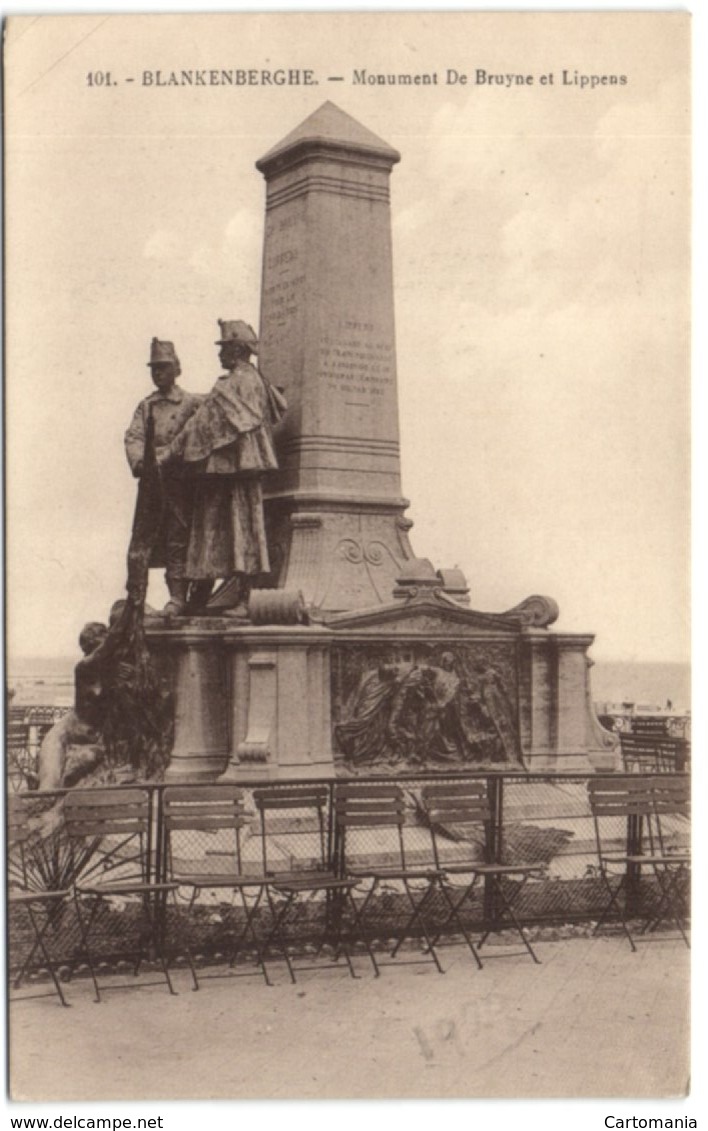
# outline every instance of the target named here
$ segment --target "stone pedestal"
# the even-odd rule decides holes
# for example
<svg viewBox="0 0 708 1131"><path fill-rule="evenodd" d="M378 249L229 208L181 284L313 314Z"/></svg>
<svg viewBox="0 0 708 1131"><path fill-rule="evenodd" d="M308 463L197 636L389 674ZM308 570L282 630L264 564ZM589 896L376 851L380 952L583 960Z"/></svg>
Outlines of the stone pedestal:
<svg viewBox="0 0 708 1131"><path fill-rule="evenodd" d="M329 626L240 626L221 617L180 622L179 627L150 625L147 636L154 652L173 661L177 733L167 781L249 781L376 773L495 769L540 771L614 769L612 737L597 724L590 701L587 650L593 638L586 635L557 635L525 625L511 614L485 614L456 605L444 593L425 591L413 597L332 618Z"/></svg>
<svg viewBox="0 0 708 1131"><path fill-rule="evenodd" d="M229 751L227 720L224 709L227 691L224 655L218 638L197 629L191 632L185 631L168 638L175 650L172 658L175 672L174 690L175 702L175 738L166 780L172 783L191 781L213 781L224 769Z"/></svg>
<svg viewBox="0 0 708 1131"><path fill-rule="evenodd" d="M520 666L520 723L524 737L527 757L540 765L550 756L553 751L557 730L554 725L554 717L556 694L553 675L554 665L547 632L529 629L525 635L521 645Z"/></svg>
<svg viewBox="0 0 708 1131"><path fill-rule="evenodd" d="M528 769L576 771L585 772L593 768L611 770L620 768L615 751L616 739L602 727L594 712L589 675L592 664L587 653L595 638L589 634L560 634L527 629L521 644L520 719Z"/></svg>
<svg viewBox="0 0 708 1131"><path fill-rule="evenodd" d="M331 774L333 766L329 729L330 707L328 650L330 634L319 628L270 627L238 630L227 637L232 686L229 763L220 781L282 777L314 777Z"/></svg>
<svg viewBox="0 0 708 1131"><path fill-rule="evenodd" d="M152 624L146 629L151 649L173 673L173 691L175 698L175 741L166 780L172 783L191 781L228 781L327 776L334 772L331 737L329 650L333 633L321 627L282 626L236 627L225 618L182 619L177 627Z"/></svg>

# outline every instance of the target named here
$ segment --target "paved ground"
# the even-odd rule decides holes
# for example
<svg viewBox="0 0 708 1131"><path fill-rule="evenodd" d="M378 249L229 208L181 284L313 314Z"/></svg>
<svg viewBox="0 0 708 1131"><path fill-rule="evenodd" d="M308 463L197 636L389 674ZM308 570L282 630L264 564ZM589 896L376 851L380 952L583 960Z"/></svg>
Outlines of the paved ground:
<svg viewBox="0 0 708 1131"><path fill-rule="evenodd" d="M268 989L260 978L206 981L199 993L191 993L186 975L178 973L179 997L171 997L162 986L111 994L95 1005L89 983L82 979L68 986L72 1009L63 1009L50 999L12 1004L11 1011L11 1094L17 1100L277 1098L486 1097L677 1097L686 1093L688 1074L688 952L679 940L642 944L634 955L623 939L602 937L539 942L542 965L534 966L526 956L490 959L480 973L465 948L444 948L445 976L430 966L386 967L375 980L365 957L356 960L362 979L353 982L343 969L303 973L295 987L287 981L284 968L273 967L279 984Z"/></svg>

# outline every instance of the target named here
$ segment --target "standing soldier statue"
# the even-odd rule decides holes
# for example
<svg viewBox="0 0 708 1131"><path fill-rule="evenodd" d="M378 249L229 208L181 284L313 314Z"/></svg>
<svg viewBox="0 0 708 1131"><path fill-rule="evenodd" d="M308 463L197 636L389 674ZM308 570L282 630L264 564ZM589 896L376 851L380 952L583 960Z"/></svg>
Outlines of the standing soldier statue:
<svg viewBox="0 0 708 1131"><path fill-rule="evenodd" d="M172 342L152 338L149 366L156 390L141 401L137 407L125 436L126 455L134 476L140 479L146 471L149 442L153 437L155 449L168 444L179 432L201 403L201 397L185 391L175 382L182 369ZM159 512L148 563L151 568L164 567L170 598L163 612L172 617L184 613L187 601L187 586L186 561L192 512L193 482L182 464L175 463L164 469L162 474Z"/></svg>

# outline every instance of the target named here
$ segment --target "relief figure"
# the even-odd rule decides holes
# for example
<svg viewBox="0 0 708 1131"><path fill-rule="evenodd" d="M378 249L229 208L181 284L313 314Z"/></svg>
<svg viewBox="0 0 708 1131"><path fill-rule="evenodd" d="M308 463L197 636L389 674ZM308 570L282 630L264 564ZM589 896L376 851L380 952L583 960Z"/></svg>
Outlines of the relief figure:
<svg viewBox="0 0 708 1131"><path fill-rule="evenodd" d="M437 663L380 664L374 671L365 672L349 705L346 720L334 726L336 740L349 765L363 766L381 763L396 765L404 763L411 768L440 767L461 768L501 763L521 765L514 707L501 673L491 663L479 662L474 664L468 674L452 652L445 651Z"/></svg>

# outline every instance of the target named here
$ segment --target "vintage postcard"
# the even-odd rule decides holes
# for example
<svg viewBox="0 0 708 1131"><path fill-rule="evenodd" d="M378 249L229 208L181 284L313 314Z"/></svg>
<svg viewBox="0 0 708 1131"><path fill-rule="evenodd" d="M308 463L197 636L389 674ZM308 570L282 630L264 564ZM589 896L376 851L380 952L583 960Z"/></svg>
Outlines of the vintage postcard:
<svg viewBox="0 0 708 1131"><path fill-rule="evenodd" d="M4 23L6 582L9 1011L9 1091L12 1101L628 1097L674 1100L664 1126L689 1126L689 938L691 713L689 655L690 18L686 12L465 12L13 15Z"/></svg>

